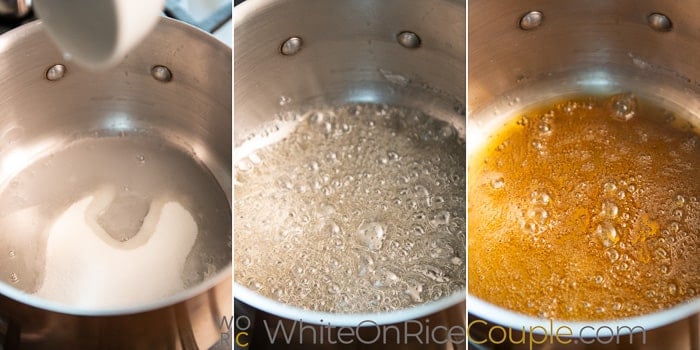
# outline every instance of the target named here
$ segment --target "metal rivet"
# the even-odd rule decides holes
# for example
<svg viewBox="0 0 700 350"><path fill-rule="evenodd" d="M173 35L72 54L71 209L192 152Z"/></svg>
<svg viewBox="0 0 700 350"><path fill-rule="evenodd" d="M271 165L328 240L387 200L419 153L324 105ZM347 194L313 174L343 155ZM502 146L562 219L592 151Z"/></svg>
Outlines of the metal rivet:
<svg viewBox="0 0 700 350"><path fill-rule="evenodd" d="M151 74L153 78L161 82L168 82L172 80L172 74L168 67L161 65L157 65L151 68Z"/></svg>
<svg viewBox="0 0 700 350"><path fill-rule="evenodd" d="M413 32L408 31L404 31L397 35L397 40L403 47L410 48L417 48L421 45L421 40L419 36Z"/></svg>
<svg viewBox="0 0 700 350"><path fill-rule="evenodd" d="M672 23L669 18L665 15L660 13L651 13L647 18L648 23L651 28L657 31L662 32L666 32L672 30Z"/></svg>
<svg viewBox="0 0 700 350"><path fill-rule="evenodd" d="M284 41L280 48L280 52L284 55L290 56L298 53L301 49L303 43L302 38L294 36L296 37L291 37Z"/></svg>
<svg viewBox="0 0 700 350"><path fill-rule="evenodd" d="M46 71L46 78L50 81L55 81L59 80L64 77L66 72L66 68L64 65L60 64L56 64L52 66Z"/></svg>
<svg viewBox="0 0 700 350"><path fill-rule="evenodd" d="M542 12L538 11L530 11L521 18L519 25L522 30L532 30L538 27L542 24L544 16Z"/></svg>

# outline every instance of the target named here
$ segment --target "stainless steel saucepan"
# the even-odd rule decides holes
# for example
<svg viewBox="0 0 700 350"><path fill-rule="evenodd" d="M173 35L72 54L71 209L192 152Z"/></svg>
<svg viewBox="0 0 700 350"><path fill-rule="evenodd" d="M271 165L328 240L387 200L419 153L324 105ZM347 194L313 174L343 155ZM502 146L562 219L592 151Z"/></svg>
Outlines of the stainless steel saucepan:
<svg viewBox="0 0 700 350"><path fill-rule="evenodd" d="M559 97L585 93L604 94L631 92L674 110L693 116L695 124L700 118L700 65L696 58L700 50L700 25L694 16L700 9L700 4L692 1L557 1L553 0L511 1L471 0L469 4L468 150L468 154L482 147L493 129L525 108ZM656 313L632 318L599 322L562 322L555 320L555 326L563 324L571 327L575 335L596 336L592 333L600 327L639 326L647 330L648 348L659 348L672 338L680 338L680 344L695 344L677 348L698 347L697 327L700 299L696 299ZM549 324L547 320L524 316L491 304L470 295L468 305L470 313L476 317L516 329L524 326ZM638 342L628 348L644 347L638 337Z"/></svg>
<svg viewBox="0 0 700 350"><path fill-rule="evenodd" d="M113 184L118 197L124 195L120 208L109 207L108 212L117 213L117 219L107 226L119 227L121 214L143 207L143 201L133 199L157 188L165 194L180 198L200 227L191 252L186 256L185 271L174 272L184 276L184 290L152 299L110 306L74 304L34 296L44 269L41 264L28 268L33 261L45 261L46 237L42 240L21 231L0 231L0 335L0 349L78 348L83 349L125 348L132 349L187 349L213 346L221 337L221 321L231 313L231 49L204 32L183 23L163 18L152 33L121 63L112 69L96 72L85 70L66 59L50 40L40 22L30 23L0 36L0 206L21 209L25 205L38 210L62 193L77 192L69 201L94 189L97 183ZM117 278L123 278L118 269L82 287L85 294ZM80 241L59 242L76 250L92 249ZM21 222L30 226L42 221L30 212ZM125 263L124 271L147 271L154 266L131 266ZM151 145L143 152L124 156L137 145ZM144 288L153 281L138 280L128 289ZM201 180L207 182L207 191L191 191ZM118 231L124 244L128 246L133 237ZM61 158L62 151L71 147L73 158ZM61 172L42 171L60 163ZM166 258L174 252L161 250L154 254ZM203 221L202 217L218 221L216 228ZM22 194L15 191L27 183L33 183ZM202 205L212 208L207 213L194 210ZM178 240L171 232L165 230L166 240ZM67 286L76 281L67 276L63 281ZM84 270L89 271L97 264L85 263ZM0 211L0 218L13 214ZM140 239L132 245L146 244Z"/></svg>
<svg viewBox="0 0 700 350"><path fill-rule="evenodd" d="M287 114L355 102L395 105L415 108L452 123L464 135L465 128L464 107L465 85L465 7L462 1L438 0L425 1L251 0L237 6L234 12L235 22L234 61L235 79L234 148L241 145L249 135L269 129ZM463 290L435 301L411 308L380 314L353 314L313 312L277 302L254 292L234 282L234 294L236 299L278 317L310 323L330 323L335 326L355 326L363 320L372 320L381 325L413 319L453 307L463 316L465 294ZM235 149L234 159L242 151Z"/></svg>

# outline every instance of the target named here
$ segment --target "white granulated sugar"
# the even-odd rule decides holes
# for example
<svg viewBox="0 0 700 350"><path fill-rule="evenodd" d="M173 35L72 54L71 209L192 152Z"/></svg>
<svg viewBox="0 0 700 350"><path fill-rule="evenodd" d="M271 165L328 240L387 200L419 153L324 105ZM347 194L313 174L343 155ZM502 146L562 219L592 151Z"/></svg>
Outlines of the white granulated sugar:
<svg viewBox="0 0 700 350"><path fill-rule="evenodd" d="M192 215L178 202L154 201L139 232L130 240L122 242L113 239L97 222L97 217L114 198L114 190L102 189L74 203L51 224L46 249L46 261L44 279L36 295L49 300L85 308L114 308L134 306L172 295L185 288L181 275L187 257L193 246L198 233L198 227Z"/></svg>

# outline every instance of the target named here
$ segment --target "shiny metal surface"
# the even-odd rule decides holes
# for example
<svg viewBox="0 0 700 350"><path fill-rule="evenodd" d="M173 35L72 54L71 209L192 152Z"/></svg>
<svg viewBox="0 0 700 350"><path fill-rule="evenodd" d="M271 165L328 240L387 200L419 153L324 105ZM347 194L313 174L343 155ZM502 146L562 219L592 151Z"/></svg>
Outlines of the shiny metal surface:
<svg viewBox="0 0 700 350"><path fill-rule="evenodd" d="M624 79L642 83L634 85L637 90L647 90L697 111L697 104L685 105L692 101L690 93L697 93L700 68L693 56L700 48L697 44L700 37L698 23L692 14L700 5L693 2L635 1L602 1L566 3L542 0L524 2L512 1L487 1L475 0L469 2L469 110L473 112L492 104L505 95L518 93L520 100L536 100L539 93L567 93L554 85L548 88L540 88L550 82L567 85L565 89L581 89L595 85L609 90L624 83ZM534 10L543 12L544 20L542 26L532 31L521 31L517 24L522 15ZM647 26L647 16L655 12L664 13L674 23L671 32L658 32ZM582 77L579 81L561 78Z"/></svg>
<svg viewBox="0 0 700 350"><path fill-rule="evenodd" d="M465 14L463 2L446 0L412 2L412 6L406 6L406 2L397 0L374 2L306 0L300 1L249 0L236 7L235 70L235 101L234 142L238 145L246 136L266 123L274 121L282 110L309 108L314 104L327 105L351 101L397 104L424 109L428 112L434 111L464 126L463 116L455 112L463 108L465 92ZM420 49L410 52L396 42L396 36L407 29L415 33L423 40ZM280 55L280 45L292 36L302 37L304 44L303 49L293 56ZM406 77L410 82L405 86L400 86L389 80L381 70ZM280 95L289 98L290 102L280 106ZM310 17L309 13L324 14Z"/></svg>
<svg viewBox="0 0 700 350"><path fill-rule="evenodd" d="M649 24L652 29L662 32L670 31L672 28L672 24L670 20L666 15L659 13L651 13L647 18Z"/></svg>
<svg viewBox="0 0 700 350"><path fill-rule="evenodd" d="M155 65L151 70L151 74L153 78L161 82L168 82L172 80L172 73L168 67L161 65Z"/></svg>
<svg viewBox="0 0 700 350"><path fill-rule="evenodd" d="M399 33L397 37L397 41L403 46L407 48L418 48L420 45L420 41L421 43L420 37L414 33L409 31L405 31L400 33Z"/></svg>
<svg viewBox="0 0 700 350"><path fill-rule="evenodd" d="M299 37L294 36L284 41L280 50L280 52L284 55L293 55L297 53L301 50L303 44L303 40Z"/></svg>
<svg viewBox="0 0 700 350"><path fill-rule="evenodd" d="M230 349L230 343L222 334L228 330L221 326L222 318L231 316L231 281L230 277L221 281L218 285L185 301L169 306L150 311L114 316L79 316L53 312L29 306L5 297L0 297L0 311L10 328L2 344L4 350L25 349L185 349L209 348L220 343Z"/></svg>
<svg viewBox="0 0 700 350"><path fill-rule="evenodd" d="M520 23L520 28L524 30L530 30L534 29L538 27L542 24L543 18L543 14L539 11L531 11L526 14L521 18Z"/></svg>
<svg viewBox="0 0 700 350"><path fill-rule="evenodd" d="M0 164L4 156L17 149L39 149L32 145L42 144L39 151L26 153L26 163L52 149L64 145L78 135L99 131L106 135L151 130L168 142L192 150L192 154L208 168L226 194L230 207L231 197L231 49L199 30L170 19L162 18L155 31L117 67L107 71L89 72L64 59L45 33L40 22L33 22L0 36ZM231 317L231 268L230 264L206 281L169 298L131 308L89 311L58 305L21 292L0 282L0 315L14 333L6 335L5 350L19 346L23 349L65 348L97 349L112 348L147 349L187 349L210 346L218 342L224 329L220 329L222 317ZM158 65L167 66L172 73L172 81L165 84L151 77L151 68ZM213 243L223 247L232 232L216 233L222 240ZM10 172L0 168L0 183L7 181ZM8 134L7 130L22 130Z"/></svg>
<svg viewBox="0 0 700 350"><path fill-rule="evenodd" d="M639 1L606 1L566 2L551 0L514 1L471 0L469 4L469 46L468 109L469 129L467 138L468 152L479 149L491 131L520 110L557 97L583 93L631 92L690 116L694 124L700 123L700 66L696 58L700 52L700 24L693 15L700 10L700 3L689 1L670 2L657 0ZM646 325L648 338L665 339L673 328L673 336L691 340L691 346L678 349L694 349L698 348L697 325L687 328L700 312L700 298L656 314L625 320L628 324ZM512 325L525 319L497 307L486 310L487 304L481 302L469 304L470 313L499 324ZM533 11L541 12L541 24L532 29L533 20L525 18ZM638 344L625 349L649 348Z"/></svg>
<svg viewBox="0 0 700 350"><path fill-rule="evenodd" d="M384 1L297 0L249 0L236 7L235 16L234 147L240 146L251 134L264 133L287 113L295 113L313 108L352 102L382 103L416 108L451 122L461 133L465 132L464 104L465 88L465 2L446 0L420 1L388 0ZM337 314L316 314L296 308L283 308L266 298L254 297L254 293L234 282L234 292L240 300L269 313L317 323L319 319L341 326L360 317L376 319L376 315L357 315L353 318ZM437 312L445 306L429 303L415 315L401 310L383 315L382 323L392 323ZM406 30L414 33L422 40L419 48L408 50L398 42L397 36ZM303 48L293 55L280 54L280 46L293 35L303 39ZM446 299L452 307L464 299L464 290Z"/></svg>
<svg viewBox="0 0 700 350"><path fill-rule="evenodd" d="M66 73L66 69L65 65L61 64L55 64L48 69L46 73L46 78L50 81L56 81L64 77L65 73Z"/></svg>

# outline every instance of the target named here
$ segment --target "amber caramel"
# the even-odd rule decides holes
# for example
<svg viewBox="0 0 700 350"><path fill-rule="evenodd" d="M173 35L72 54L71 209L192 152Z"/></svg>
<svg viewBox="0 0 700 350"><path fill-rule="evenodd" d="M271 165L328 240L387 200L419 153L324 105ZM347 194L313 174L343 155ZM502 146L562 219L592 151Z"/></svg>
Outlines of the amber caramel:
<svg viewBox="0 0 700 350"><path fill-rule="evenodd" d="M604 97L580 97L524 111L499 129L482 148L470 157L469 176L468 237L470 294L511 310L540 317L567 320L603 320L644 314L671 307L694 298L700 291L700 252L698 240L700 225L700 182L697 177L700 166L700 142L690 123L668 111L629 94Z"/></svg>

